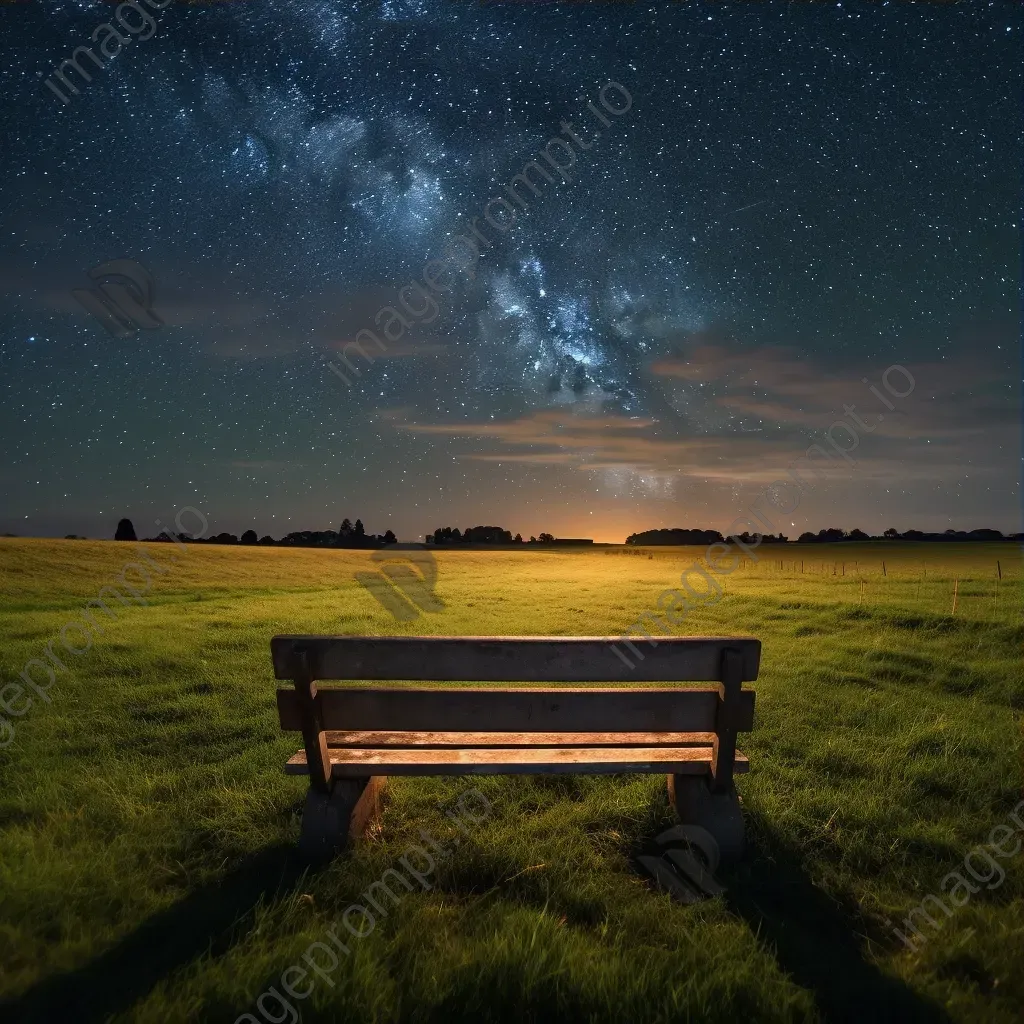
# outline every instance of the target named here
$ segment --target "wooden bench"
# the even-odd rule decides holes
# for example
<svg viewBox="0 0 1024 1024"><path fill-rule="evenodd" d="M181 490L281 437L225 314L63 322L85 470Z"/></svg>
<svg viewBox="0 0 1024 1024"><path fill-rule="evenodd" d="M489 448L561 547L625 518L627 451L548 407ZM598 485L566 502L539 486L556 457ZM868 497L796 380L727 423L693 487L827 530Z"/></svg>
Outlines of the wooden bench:
<svg viewBox="0 0 1024 1024"><path fill-rule="evenodd" d="M741 683L757 679L761 641L748 637L686 637L661 639L630 669L615 655L607 639L590 637L388 637L275 636L271 643L275 677L294 684L276 691L281 729L302 732L304 747L287 762L287 773L309 775L310 785L303 817L301 847L312 857L330 856L365 829L378 807L380 789L387 776L666 772L670 796L683 822L703 826L716 838L723 861L739 857L743 844L743 823L732 777L748 770L748 759L736 750L736 733L752 729L755 695ZM479 681L529 683L658 683L662 686L471 687L452 684ZM436 681L433 687L351 685L355 681ZM716 682L715 686L679 686L680 681ZM321 686L323 680L350 681L344 686Z"/></svg>

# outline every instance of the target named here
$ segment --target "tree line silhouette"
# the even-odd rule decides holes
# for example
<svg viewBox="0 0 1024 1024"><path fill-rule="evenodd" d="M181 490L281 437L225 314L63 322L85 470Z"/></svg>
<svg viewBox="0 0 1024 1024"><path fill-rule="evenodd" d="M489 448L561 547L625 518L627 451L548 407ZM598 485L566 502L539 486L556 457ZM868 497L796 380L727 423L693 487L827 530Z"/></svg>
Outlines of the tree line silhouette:
<svg viewBox="0 0 1024 1024"><path fill-rule="evenodd" d="M967 531L948 529L941 533L929 533L913 529L902 533L891 527L880 536L872 536L859 529L848 531L838 528L828 528L814 532L804 532L797 538L796 544L879 541L973 542L978 541L1024 541L1024 532L1006 535L995 529L978 529ZM630 535L625 543L631 545L704 545L734 540L732 536L725 538L719 531L675 528L650 530ZM790 543L789 538L781 533L777 535L767 534L761 536L761 543ZM757 537L745 532L737 536L738 541L748 544L757 542Z"/></svg>
<svg viewBox="0 0 1024 1024"><path fill-rule="evenodd" d="M184 534L175 538L190 543L198 543L346 548L379 548L399 541L391 529L380 535L366 533L362 521L357 518L354 524L346 517L337 531L297 531L288 534L279 541L268 535L259 538L254 530L247 530L240 537L225 532L206 538L194 538ZM816 532L803 532L795 542L800 544L874 541L951 542L1024 542L1024 532L1006 535L995 529L978 529L967 531L948 529L940 534L911 530L902 533L891 527L880 536L872 536L859 529L826 528ZM438 528L425 534L425 543L440 546L453 546L473 544L513 545L524 544L552 544L577 545L592 544L592 540L557 538L549 533L542 533L526 542L521 535L497 526L476 526L461 530L450 527ZM747 533L725 537L717 530L674 528L660 528L632 534L624 541L628 545L702 546L736 540L749 545L758 543L758 536ZM138 540L130 519L119 520L114 540ZM760 544L793 543L781 533L761 535ZM167 532L145 541L170 541ZM73 534L65 539L77 539Z"/></svg>
<svg viewBox="0 0 1024 1024"><path fill-rule="evenodd" d="M477 526L461 531L457 528L444 527L425 534L425 543L437 545L482 544L511 545L516 544L541 544L584 545L593 543L591 538L558 538L549 533L543 532L536 536L530 536L529 541L524 541L522 535L518 533L513 537L510 531L497 526Z"/></svg>
<svg viewBox="0 0 1024 1024"><path fill-rule="evenodd" d="M383 535L367 534L361 520L357 518L354 524L346 517L337 531L296 531L288 534L278 541L268 534L258 538L256 531L251 529L244 532L241 537L225 532L205 538L197 538L186 535L178 535L175 539L190 543L233 544L269 546L286 546L352 548L378 548L397 543L397 536L389 529ZM138 540L131 519L121 519L115 534L115 540ZM156 537L143 539L152 542L171 541L171 537L165 532Z"/></svg>

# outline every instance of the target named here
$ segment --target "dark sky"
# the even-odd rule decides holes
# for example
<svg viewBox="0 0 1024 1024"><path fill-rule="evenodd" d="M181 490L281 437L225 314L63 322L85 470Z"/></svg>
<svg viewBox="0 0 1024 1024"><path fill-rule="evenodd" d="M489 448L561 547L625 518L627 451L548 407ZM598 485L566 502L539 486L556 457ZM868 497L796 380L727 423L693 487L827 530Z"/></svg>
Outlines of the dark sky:
<svg viewBox="0 0 1024 1024"><path fill-rule="evenodd" d="M809 528L1019 528L1021 18L1018 4L484 4L435 0L253 0L146 8L155 32L126 4L30 0L0 7L3 177L0 217L0 441L3 451L0 532L109 536L123 514L145 535L184 504L201 508L215 531L334 529L345 515L409 541L438 526L500 525L515 531L621 540L630 532L660 526L725 527L811 443L824 443L837 468L781 522L791 535ZM163 326L111 333L70 293L98 286L89 269L115 259L137 260L153 277L152 310ZM486 241L426 314L424 264L469 248L454 240L475 217ZM487 206L546 145L551 179L509 212ZM865 422L848 463L823 438L847 405ZM44 83L79 44L118 55L82 60L91 82L65 67L67 104ZM358 377L340 362L341 350L365 328L381 338L372 365L345 349ZM894 363L911 372L913 393L892 398L880 381ZM379 315L413 281L404 318ZM906 392L906 376L893 371L892 391ZM126 28L101 30L120 10Z"/></svg>

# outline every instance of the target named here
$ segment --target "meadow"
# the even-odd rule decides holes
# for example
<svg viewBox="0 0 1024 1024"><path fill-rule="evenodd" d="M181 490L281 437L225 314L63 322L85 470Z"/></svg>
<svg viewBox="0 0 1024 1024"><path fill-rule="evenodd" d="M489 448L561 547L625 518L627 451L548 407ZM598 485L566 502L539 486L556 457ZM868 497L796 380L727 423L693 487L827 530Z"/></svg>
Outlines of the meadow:
<svg viewBox="0 0 1024 1024"><path fill-rule="evenodd" d="M1009 816L1024 796L1024 632L1020 549L1015 544L771 546L726 578L722 600L695 609L679 633L755 635L764 643L754 732L740 738L752 770L738 780L750 845L742 864L718 871L725 895L686 907L657 890L633 864L637 848L672 822L663 776L482 777L472 780L493 808L433 874L431 888L409 893L298 1006L302 1021L1019 1021L1024 1003L1024 851L1004 862L1005 880L975 892L911 951L892 929ZM371 567L368 552L141 544L156 566L146 604L120 608L83 654L69 655L48 695L10 719L15 736L0 754L0 1014L4 1021L234 1021L247 1012L261 1018L256 1002L425 831L443 842L455 832L445 813L471 784L462 779L389 779L380 820L366 841L325 867L309 871L293 853L306 781L281 772L300 741L278 729L268 643L275 633L620 635L702 554L701 549L439 550L437 591L445 609L399 624L353 578ZM0 681L10 683L137 553L135 544L0 538Z"/></svg>

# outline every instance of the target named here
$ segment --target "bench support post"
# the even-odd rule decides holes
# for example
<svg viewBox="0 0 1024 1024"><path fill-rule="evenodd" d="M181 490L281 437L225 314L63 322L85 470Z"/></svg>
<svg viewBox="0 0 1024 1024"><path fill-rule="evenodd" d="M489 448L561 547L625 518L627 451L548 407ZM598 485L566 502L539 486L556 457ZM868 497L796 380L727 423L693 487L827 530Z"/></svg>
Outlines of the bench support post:
<svg viewBox="0 0 1024 1024"><path fill-rule="evenodd" d="M337 780L333 778L321 705L307 651L300 649L295 652L294 685L298 696L310 784L304 807L299 847L302 854L312 861L325 861L345 848L350 838L357 838L363 834L378 812L380 792L386 777L376 776Z"/></svg>
<svg viewBox="0 0 1024 1024"><path fill-rule="evenodd" d="M718 846L722 862L734 862L742 856L744 845L744 825L738 797L733 782L739 707L743 670L741 652L727 648L722 655L719 689L719 699L710 772L707 776L669 775L667 780L670 800L683 823L703 828L711 834Z"/></svg>
<svg viewBox="0 0 1024 1024"><path fill-rule="evenodd" d="M727 648L722 654L719 688L719 699L715 729L716 737L714 742L711 768L712 790L718 793L727 793L733 789L733 775L736 747L739 705L742 685L742 657L739 651Z"/></svg>
<svg viewBox="0 0 1024 1024"><path fill-rule="evenodd" d="M361 837L378 814L381 792L386 779L384 775L336 780L330 792L325 793L310 786L304 808L299 848L304 857L314 862L324 862L342 851L350 841Z"/></svg>
<svg viewBox="0 0 1024 1024"><path fill-rule="evenodd" d="M331 793L333 780L320 703L307 652L300 649L295 652L294 685L299 702L302 725L302 731L307 760L311 790L324 794Z"/></svg>
<svg viewBox="0 0 1024 1024"><path fill-rule="evenodd" d="M725 792L716 792L712 790L709 776L691 775L667 775L669 798L682 823L704 829L711 835L717 845L721 862L734 863L741 858L744 847L744 825L738 796L735 789Z"/></svg>

